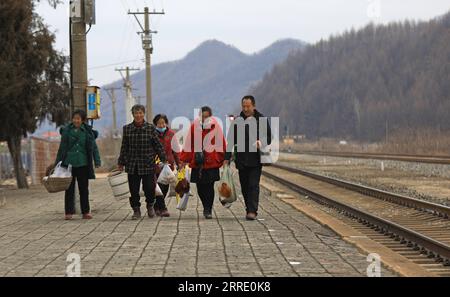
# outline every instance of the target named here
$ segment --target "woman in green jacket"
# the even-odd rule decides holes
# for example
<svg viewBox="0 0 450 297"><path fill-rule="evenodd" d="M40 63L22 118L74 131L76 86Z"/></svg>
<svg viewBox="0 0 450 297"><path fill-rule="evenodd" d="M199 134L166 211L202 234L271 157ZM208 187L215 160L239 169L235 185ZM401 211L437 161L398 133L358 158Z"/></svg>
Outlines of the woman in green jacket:
<svg viewBox="0 0 450 297"><path fill-rule="evenodd" d="M76 110L72 115L72 123L60 129L61 137L61 141L55 164L57 164L62 160L62 166L72 165L72 173L73 179L71 185L65 193L65 219L70 220L75 212L74 205L75 180L77 181L80 195L80 202L83 219L92 219L89 202L89 179L95 179L94 164L96 168L101 167L101 161L97 145L95 140L98 136L98 132L92 129L92 127L86 124L86 112L82 110Z"/></svg>

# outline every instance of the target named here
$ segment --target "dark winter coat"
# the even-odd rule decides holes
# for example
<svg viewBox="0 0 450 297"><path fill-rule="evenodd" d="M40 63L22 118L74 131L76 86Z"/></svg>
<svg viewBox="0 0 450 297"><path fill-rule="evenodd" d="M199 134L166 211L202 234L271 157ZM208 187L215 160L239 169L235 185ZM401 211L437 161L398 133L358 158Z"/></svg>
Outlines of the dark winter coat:
<svg viewBox="0 0 450 297"><path fill-rule="evenodd" d="M95 179L95 175L94 164L95 162L95 166L101 166L100 156L96 142L96 138L98 137L98 131L93 130L92 127L84 123L80 126L81 131L85 133L83 139L84 137L84 143L80 143L80 140L74 137L72 132L76 128L72 123L60 129L61 138L61 142L58 151L55 164L59 163L61 160L63 166L69 166L70 159L68 155L70 151L74 151L74 148L78 145L80 150L84 150L83 154L85 154L87 158L88 176L89 179ZM75 166L78 164L74 164Z"/></svg>
<svg viewBox="0 0 450 297"><path fill-rule="evenodd" d="M233 156L237 169L241 169L247 167L255 167L262 166L261 161L261 154L259 149L253 150L255 151L250 151L250 146L252 146L254 141L259 140L266 145L270 145L272 136L269 120L267 118L267 135L260 135L260 124L259 126L260 119L265 116L256 110L254 112L254 117L256 120L256 135L251 135L250 132L249 125L245 125L245 131L242 125L239 130L237 122L240 120L246 120L247 118L243 112L241 112L240 116L235 119L231 126L228 134L227 145L227 152L225 155L225 160L230 160ZM241 151L235 151L235 147L238 143L238 137L241 133L245 133L245 150ZM252 139L252 143L250 143L250 139Z"/></svg>

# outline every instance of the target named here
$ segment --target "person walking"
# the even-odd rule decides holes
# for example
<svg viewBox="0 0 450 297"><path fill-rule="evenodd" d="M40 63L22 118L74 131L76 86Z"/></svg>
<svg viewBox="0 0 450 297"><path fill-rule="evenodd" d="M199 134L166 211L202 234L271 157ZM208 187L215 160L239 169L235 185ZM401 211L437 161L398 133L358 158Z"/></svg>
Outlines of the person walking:
<svg viewBox="0 0 450 297"><path fill-rule="evenodd" d="M261 148L265 145L271 145L271 131L268 119L265 131L261 131L260 120L265 117L260 112L256 110L256 102L254 96L249 95L242 97L241 104L242 110L239 116L233 122L230 128L227 138L227 150L225 157L224 165L229 165L230 161L233 157L239 174L239 180L246 208L246 220L255 220L257 216L258 212L260 188L260 179L262 171L261 154ZM240 138L245 140L242 144L238 141Z"/></svg>
<svg viewBox="0 0 450 297"><path fill-rule="evenodd" d="M142 183L143 188L146 199L146 204L148 217L153 218L155 214L154 206L155 202L155 190L156 186L155 169L155 159L157 155L163 164L167 161L163 146L161 144L156 129L154 125L145 121L145 107L139 104L133 106L131 111L134 119L132 123L128 124L123 127L122 143L121 148L120 155L118 159L118 170L121 171L125 170L128 175L128 181L130 193L130 205L133 211L132 219L136 220L141 218L140 188Z"/></svg>
<svg viewBox="0 0 450 297"><path fill-rule="evenodd" d="M95 140L98 136L98 132L94 130L86 123L87 117L86 112L82 110L75 110L72 115L72 123L60 129L61 140L56 159L55 165L62 161L62 167L72 166L72 181L69 187L65 192L65 220L71 220L75 211L75 182L77 182L80 195L80 204L83 219L93 219L90 212L89 195L89 179L95 179L94 163L96 168L101 166L100 154Z"/></svg>
<svg viewBox="0 0 450 297"><path fill-rule="evenodd" d="M186 161L192 169L190 180L192 183L196 183L198 196L200 197L203 207L203 214L206 219L212 219L212 212L215 194L214 183L220 180L219 169L223 164L226 147L225 139L221 127L218 123L212 116L212 111L210 107L206 106L201 108L201 116L192 123L188 134L185 138L184 147L180 157L182 167Z"/></svg>
<svg viewBox="0 0 450 297"><path fill-rule="evenodd" d="M157 133L160 141L164 148L165 153L167 161L171 169L174 170L176 165L177 169L180 163L179 156L180 148L177 140L175 136L175 132L169 128L169 122L168 117L164 114L158 114L153 118L153 123L156 127ZM165 198L167 195L170 186L159 183L158 184L162 192L163 196L156 196L155 211L156 215L163 217L170 217L170 214L165 203ZM157 179L159 174L157 174L156 177Z"/></svg>

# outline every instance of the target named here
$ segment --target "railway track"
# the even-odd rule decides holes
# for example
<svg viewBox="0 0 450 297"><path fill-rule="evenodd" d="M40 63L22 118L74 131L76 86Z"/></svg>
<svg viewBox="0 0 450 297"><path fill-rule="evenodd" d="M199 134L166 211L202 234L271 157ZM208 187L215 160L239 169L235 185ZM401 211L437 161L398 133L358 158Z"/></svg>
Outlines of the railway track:
<svg viewBox="0 0 450 297"><path fill-rule="evenodd" d="M265 167L263 175L323 205L336 209L348 219L354 227L369 235L373 239L404 255L412 261L424 266L428 270L439 275L450 276L450 207L424 201L336 179L288 166L275 164L270 167Z"/></svg>
<svg viewBox="0 0 450 297"><path fill-rule="evenodd" d="M330 152L308 151L295 151L291 154L302 154L324 156L350 158L370 159L399 161L419 163L439 164L444 165L450 165L450 156L438 156L416 155L388 154L376 153L363 153L341 152Z"/></svg>

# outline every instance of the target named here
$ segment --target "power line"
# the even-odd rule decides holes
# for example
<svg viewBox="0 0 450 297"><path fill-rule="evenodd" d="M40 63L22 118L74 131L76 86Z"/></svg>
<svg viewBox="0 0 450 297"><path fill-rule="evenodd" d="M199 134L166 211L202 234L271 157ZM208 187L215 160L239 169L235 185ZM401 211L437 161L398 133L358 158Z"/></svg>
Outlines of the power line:
<svg viewBox="0 0 450 297"><path fill-rule="evenodd" d="M129 18L125 18L125 23L123 26L123 32L121 36L121 40L120 49L118 53L117 60L122 59L123 49L124 51L125 39L130 36L127 33L127 31L129 23ZM123 0L121 0L122 5L126 12L127 11L128 11L123 2Z"/></svg>
<svg viewBox="0 0 450 297"><path fill-rule="evenodd" d="M108 64L95 66L88 69L91 70L105 68L112 66L116 66L121 64L140 61L143 63L144 61L143 57L142 59L137 59L125 61L123 61L115 63Z"/></svg>

